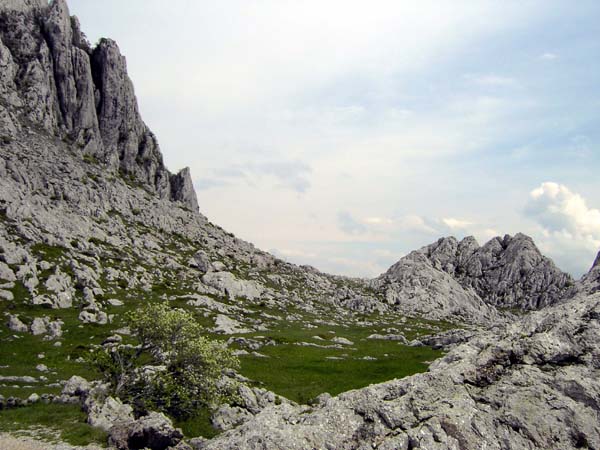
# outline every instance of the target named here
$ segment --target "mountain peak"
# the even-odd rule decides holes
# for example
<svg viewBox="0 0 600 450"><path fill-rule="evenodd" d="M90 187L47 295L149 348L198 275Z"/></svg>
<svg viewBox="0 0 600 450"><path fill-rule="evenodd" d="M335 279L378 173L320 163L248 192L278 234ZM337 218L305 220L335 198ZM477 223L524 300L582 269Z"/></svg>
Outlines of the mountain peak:
<svg viewBox="0 0 600 450"><path fill-rule="evenodd" d="M36 124L31 130L36 133L45 133L61 140L79 152L81 158L91 157L102 163L106 172L120 175L154 193L160 198L181 202L194 211L199 211L189 171L173 175L165 167L157 139L141 118L132 82L128 76L126 61L115 41L102 38L95 48L91 48L75 17L71 17L65 0L54 0L49 4L42 0L0 0L4 25L0 31L0 62L7 76L0 77L0 90L10 99L8 111L3 118L12 138L16 137L23 123ZM22 20L23 11L33 14L36 20ZM24 116L25 121L19 120L18 116Z"/></svg>
<svg viewBox="0 0 600 450"><path fill-rule="evenodd" d="M513 236L495 237L481 247L471 235L459 242L453 237L445 237L428 246L421 248L417 253L428 260L430 265L435 269L446 273L453 277L464 289L473 290L487 303L502 307L515 307L523 309L536 309L553 304L568 295L572 280L569 275L559 270L549 258L543 256L530 236L520 233ZM402 265L397 263L386 273L393 276ZM411 254L404 258L415 260L415 255Z"/></svg>
<svg viewBox="0 0 600 450"><path fill-rule="evenodd" d="M600 267L600 251L597 255L595 260L592 266L592 269L597 268L595 267Z"/></svg>

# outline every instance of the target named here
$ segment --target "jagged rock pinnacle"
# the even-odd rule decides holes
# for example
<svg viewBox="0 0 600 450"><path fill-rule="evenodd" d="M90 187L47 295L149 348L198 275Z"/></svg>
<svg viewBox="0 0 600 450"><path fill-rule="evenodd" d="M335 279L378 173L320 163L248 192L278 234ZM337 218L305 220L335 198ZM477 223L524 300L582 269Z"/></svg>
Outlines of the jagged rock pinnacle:
<svg viewBox="0 0 600 450"><path fill-rule="evenodd" d="M0 92L8 101L8 106L0 105L0 126L7 139L14 138L24 122L16 117L24 113L27 123L35 124L35 132L42 130L61 139L83 156L92 156L105 165L107 171L121 175L155 192L158 197L183 203L194 211L199 210L188 170L174 176L167 170L156 138L141 118L132 82L127 73L126 61L115 42L104 38L92 49L80 29L78 20L70 15L66 0L54 0L49 4L42 0L1 0L2 24L0 31Z"/></svg>

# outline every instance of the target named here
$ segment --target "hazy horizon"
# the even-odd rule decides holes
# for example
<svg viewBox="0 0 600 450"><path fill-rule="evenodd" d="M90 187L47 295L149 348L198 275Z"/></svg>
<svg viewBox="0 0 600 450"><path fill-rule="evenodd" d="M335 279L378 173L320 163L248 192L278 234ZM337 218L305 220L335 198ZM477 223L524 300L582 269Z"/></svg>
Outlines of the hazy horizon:
<svg viewBox="0 0 600 450"><path fill-rule="evenodd" d="M92 43L105 36L116 40L126 58L144 120L157 136L168 167L173 171L190 165L202 213L230 232L296 264L310 264L325 272L370 277L379 274L405 254L445 236L475 236L481 245L494 236L522 232L533 237L542 252L577 278L590 267L600 246L600 180L597 174L600 162L598 119L600 103L597 19L600 9L599 3L554 1L496 2L487 1L429 2L376 1L368 3L335 0L327 2L279 0L214 2L181 0L166 3L155 0L106 1L70 0L68 5Z"/></svg>

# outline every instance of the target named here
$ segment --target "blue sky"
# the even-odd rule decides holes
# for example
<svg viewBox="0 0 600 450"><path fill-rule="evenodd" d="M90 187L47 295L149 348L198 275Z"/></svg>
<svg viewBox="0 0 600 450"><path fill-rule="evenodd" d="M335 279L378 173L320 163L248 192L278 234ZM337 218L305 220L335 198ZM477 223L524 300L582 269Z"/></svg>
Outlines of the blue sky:
<svg viewBox="0 0 600 450"><path fill-rule="evenodd" d="M358 276L376 276L409 251L447 235L474 235L482 244L492 236L525 232L562 268L578 276L588 268L600 246L600 126L600 63L599 2L590 1L362 1L226 0L220 1L72 0L68 3L93 44L101 35L115 39L126 56L144 119L157 135L168 166L173 170L190 165L203 214L237 235L294 262L311 264L325 271Z"/></svg>

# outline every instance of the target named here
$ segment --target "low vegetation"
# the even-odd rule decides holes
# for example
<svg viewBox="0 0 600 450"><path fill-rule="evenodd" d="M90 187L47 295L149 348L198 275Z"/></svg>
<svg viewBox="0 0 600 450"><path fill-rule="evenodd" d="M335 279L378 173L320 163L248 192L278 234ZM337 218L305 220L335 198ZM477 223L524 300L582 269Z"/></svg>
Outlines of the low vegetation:
<svg viewBox="0 0 600 450"><path fill-rule="evenodd" d="M222 375L238 369L239 362L225 344L205 337L203 328L196 322L192 314L180 309L172 309L165 303L151 303L138 310L127 313L126 320L139 345L117 345L90 352L90 359L110 384L115 395L133 406L139 415L152 411L161 411L177 419L187 419L198 415L203 408L211 409L232 400L237 386L233 381L225 382Z"/></svg>

